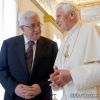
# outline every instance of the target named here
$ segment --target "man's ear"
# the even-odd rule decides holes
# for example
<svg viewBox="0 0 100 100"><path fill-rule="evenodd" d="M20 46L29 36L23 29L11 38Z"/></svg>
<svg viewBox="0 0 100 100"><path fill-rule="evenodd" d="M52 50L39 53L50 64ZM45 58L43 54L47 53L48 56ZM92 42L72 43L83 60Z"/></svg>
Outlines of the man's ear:
<svg viewBox="0 0 100 100"><path fill-rule="evenodd" d="M24 31L24 27L22 26L20 26L20 28L23 32Z"/></svg>
<svg viewBox="0 0 100 100"><path fill-rule="evenodd" d="M70 11L70 17L72 20L75 16L75 12L74 11Z"/></svg>

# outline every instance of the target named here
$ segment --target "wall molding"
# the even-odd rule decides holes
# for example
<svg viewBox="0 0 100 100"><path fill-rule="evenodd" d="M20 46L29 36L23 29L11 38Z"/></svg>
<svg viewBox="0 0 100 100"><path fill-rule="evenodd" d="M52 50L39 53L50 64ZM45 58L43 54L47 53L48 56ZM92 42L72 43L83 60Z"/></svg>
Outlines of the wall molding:
<svg viewBox="0 0 100 100"><path fill-rule="evenodd" d="M64 33L60 28L55 22L55 19L50 15L45 15L44 18L44 22L50 22L63 34Z"/></svg>
<svg viewBox="0 0 100 100"><path fill-rule="evenodd" d="M44 15L48 15L48 13L43 9L45 8L41 7L41 5L35 0L30 0L36 7L37 5L37 7Z"/></svg>
<svg viewBox="0 0 100 100"><path fill-rule="evenodd" d="M80 8L89 7L96 6L100 6L100 1L93 1L89 2L79 3L76 3L76 4L80 10Z"/></svg>

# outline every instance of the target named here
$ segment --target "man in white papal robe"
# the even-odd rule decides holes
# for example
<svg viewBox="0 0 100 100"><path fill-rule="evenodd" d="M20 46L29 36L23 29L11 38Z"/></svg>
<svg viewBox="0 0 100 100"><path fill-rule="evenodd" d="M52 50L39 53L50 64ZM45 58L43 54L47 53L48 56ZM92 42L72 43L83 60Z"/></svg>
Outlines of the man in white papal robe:
<svg viewBox="0 0 100 100"><path fill-rule="evenodd" d="M54 90L57 89L62 88L63 89L63 93L62 100L100 100L100 27L96 25L92 24L86 24L79 21L79 17L77 11L77 9L75 5L69 2L63 2L59 4L58 4L56 12L56 22L60 27L63 31L67 31L68 35L63 40L56 59L55 64L54 66L58 66L56 68L54 67L55 72L51 75L49 81L53 82L50 84ZM65 8L69 10L66 12Z"/></svg>

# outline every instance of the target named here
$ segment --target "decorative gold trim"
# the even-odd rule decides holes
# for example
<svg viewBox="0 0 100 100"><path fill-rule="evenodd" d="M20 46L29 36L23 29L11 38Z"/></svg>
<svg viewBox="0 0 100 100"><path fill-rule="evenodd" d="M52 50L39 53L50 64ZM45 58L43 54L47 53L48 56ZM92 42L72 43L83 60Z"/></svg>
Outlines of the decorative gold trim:
<svg viewBox="0 0 100 100"><path fill-rule="evenodd" d="M55 19L50 15L45 15L44 18L44 22L50 22L63 34L64 33L60 28L55 22Z"/></svg>
<svg viewBox="0 0 100 100"><path fill-rule="evenodd" d="M30 0L36 7L37 5L37 9L38 7L40 11L43 12L44 15L48 15L48 14L41 6L36 0Z"/></svg>
<svg viewBox="0 0 100 100"><path fill-rule="evenodd" d="M92 1L90 2L78 3L75 4L80 8L87 7L96 6L100 6L100 1Z"/></svg>

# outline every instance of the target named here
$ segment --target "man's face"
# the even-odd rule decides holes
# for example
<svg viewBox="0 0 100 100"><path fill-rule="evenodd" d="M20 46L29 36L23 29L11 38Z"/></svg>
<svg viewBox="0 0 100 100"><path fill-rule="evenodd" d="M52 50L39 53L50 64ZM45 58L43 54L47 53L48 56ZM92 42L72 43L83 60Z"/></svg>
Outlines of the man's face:
<svg viewBox="0 0 100 100"><path fill-rule="evenodd" d="M58 24L58 25L61 29L61 30L65 31L69 31L70 27L70 22L71 18L70 20L70 14L68 13L65 14L65 13L60 6L56 11L56 24Z"/></svg>
<svg viewBox="0 0 100 100"><path fill-rule="evenodd" d="M30 18L26 18L26 25L21 26L21 28L27 38L28 39L34 41L38 40L40 38L41 32L41 25L40 20L38 16L37 16Z"/></svg>

